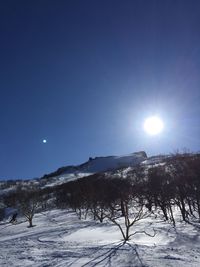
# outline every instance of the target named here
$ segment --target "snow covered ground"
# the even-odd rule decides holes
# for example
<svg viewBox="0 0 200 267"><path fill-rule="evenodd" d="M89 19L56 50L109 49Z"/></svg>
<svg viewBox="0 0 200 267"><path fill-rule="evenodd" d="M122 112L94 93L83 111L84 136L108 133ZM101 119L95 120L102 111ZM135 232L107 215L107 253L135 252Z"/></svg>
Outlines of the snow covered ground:
<svg viewBox="0 0 200 267"><path fill-rule="evenodd" d="M56 210L43 213L36 214L33 222L35 227L31 228L27 228L28 222L23 222L13 225L6 223L0 223L0 266L20 266L49 267L47 266L62 267L92 267L96 266L115 267L128 267L132 266L155 267L180 267L178 266L196 267L200 267L200 229L196 226L183 223L179 223L175 229L169 224L159 219L151 218L138 222L137 226L133 230L137 231L144 230L151 234L154 227L157 233L155 237L150 237L143 234L138 234L133 236L130 242L123 244L120 233L117 227L108 223L102 223L86 220L79 220L75 214L71 212Z"/></svg>

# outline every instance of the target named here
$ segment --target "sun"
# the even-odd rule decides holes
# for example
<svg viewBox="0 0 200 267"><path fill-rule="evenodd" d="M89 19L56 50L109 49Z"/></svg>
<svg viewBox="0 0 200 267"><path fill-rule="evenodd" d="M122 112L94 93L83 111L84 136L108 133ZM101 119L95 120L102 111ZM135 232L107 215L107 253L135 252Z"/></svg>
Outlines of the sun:
<svg viewBox="0 0 200 267"><path fill-rule="evenodd" d="M144 130L147 134L152 135L156 135L160 134L163 130L164 126L164 124L162 120L162 119L157 116L151 116L153 117L148 117L144 122Z"/></svg>

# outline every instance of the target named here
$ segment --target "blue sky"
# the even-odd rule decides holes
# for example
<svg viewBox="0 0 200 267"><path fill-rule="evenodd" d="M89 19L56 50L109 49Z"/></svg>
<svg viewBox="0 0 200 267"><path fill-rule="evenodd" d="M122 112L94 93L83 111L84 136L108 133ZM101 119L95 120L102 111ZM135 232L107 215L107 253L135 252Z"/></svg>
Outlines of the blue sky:
<svg viewBox="0 0 200 267"><path fill-rule="evenodd" d="M121 155L144 149L149 155L167 153L172 153L177 149L187 148L193 151L199 151L200 143L200 104L200 74L200 1L169 0L165 1L142 0L76 1L36 1L8 1L0 2L0 31L1 35L0 50L0 119L1 123L0 138L0 179L6 179L39 177L64 165L83 163L91 156ZM142 126L145 118L155 114L162 116L166 127L161 135L152 137L144 133ZM42 139L47 139L47 144L42 143Z"/></svg>

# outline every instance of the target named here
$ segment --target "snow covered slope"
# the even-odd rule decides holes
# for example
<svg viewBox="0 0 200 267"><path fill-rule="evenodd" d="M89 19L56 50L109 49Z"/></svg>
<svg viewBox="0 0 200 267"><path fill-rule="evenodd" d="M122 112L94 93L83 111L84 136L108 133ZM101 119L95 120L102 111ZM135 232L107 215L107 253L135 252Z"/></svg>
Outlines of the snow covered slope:
<svg viewBox="0 0 200 267"><path fill-rule="evenodd" d="M33 186L38 186L42 188L51 186L50 187L91 175L96 173L103 172L108 172L110 171L117 174L117 170L124 168L124 173L123 177L125 178L127 172L131 170L136 166L140 165L147 166L151 166L166 161L164 160L170 156L164 155L160 155L151 157L147 157L146 153L143 151L137 152L126 155L89 158L87 162L77 166L68 166L60 168L54 172L45 175L41 178L26 180L18 180L0 181L0 196L6 194L15 190L18 186L26 188Z"/></svg>
<svg viewBox="0 0 200 267"><path fill-rule="evenodd" d="M46 179L48 186L62 183L68 181L69 181L86 176L90 175L95 173L102 172L128 167L133 167L139 164L147 159L146 153L142 151L140 152L136 152L131 154L120 156L115 156L101 157L91 158L86 162L78 166L70 166L59 168L57 171L50 174L44 176L42 179Z"/></svg>
<svg viewBox="0 0 200 267"><path fill-rule="evenodd" d="M73 213L65 210L54 210L44 213L36 214L34 218L34 228L27 228L28 222L23 222L16 225L5 223L0 223L0 266L11 267L42 267L46 266L63 267L117 267L137 267L141 266L150 267L200 267L200 245L199 228L190 224L182 223L178 223L175 229L168 223L154 217L150 217L138 223L132 231L141 231L145 230L151 233L154 227L156 233L155 237L150 237L140 233L134 235L130 241L124 244L121 239L121 235L118 227L109 223L98 223L94 221L86 220L79 220L77 216Z"/></svg>
<svg viewBox="0 0 200 267"><path fill-rule="evenodd" d="M115 156L99 157L91 158L86 162L80 165L76 166L68 166L60 168L54 172L45 175L41 178L26 180L18 180L0 181L0 196L6 194L15 190L18 186L26 188L33 186L38 186L42 188L48 186L52 186L57 185L83 177L88 176L95 173L109 171L125 167L133 167L147 160L146 152L140 151L142 152L136 152L131 154L120 156Z"/></svg>
<svg viewBox="0 0 200 267"><path fill-rule="evenodd" d="M99 157L93 158L95 159L90 158L90 160L84 164L83 164L79 166L79 170L81 170L81 172L85 172L94 173L106 171L124 167L133 166L134 166L140 163L145 159L147 158L145 152L137 152L128 155L120 156Z"/></svg>

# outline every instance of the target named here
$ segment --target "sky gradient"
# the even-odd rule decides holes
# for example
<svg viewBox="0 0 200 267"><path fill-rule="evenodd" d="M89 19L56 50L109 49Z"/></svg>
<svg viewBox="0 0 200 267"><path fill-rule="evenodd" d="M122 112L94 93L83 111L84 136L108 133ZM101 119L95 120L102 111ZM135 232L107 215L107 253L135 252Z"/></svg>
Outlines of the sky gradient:
<svg viewBox="0 0 200 267"><path fill-rule="evenodd" d="M0 1L0 123L0 179L23 179L39 177L64 165L79 164L85 161L91 156L123 155L144 149L148 155L172 153L179 149L187 148L193 151L200 151L200 1L170 0L166 1L140 0L63 1L59 0L9 1ZM144 118L157 114L164 119L165 129L159 136L148 136L142 129ZM43 144L43 138L48 141Z"/></svg>

